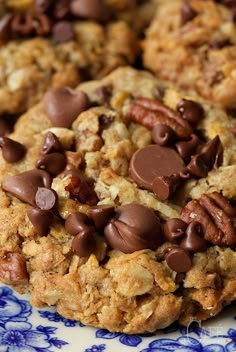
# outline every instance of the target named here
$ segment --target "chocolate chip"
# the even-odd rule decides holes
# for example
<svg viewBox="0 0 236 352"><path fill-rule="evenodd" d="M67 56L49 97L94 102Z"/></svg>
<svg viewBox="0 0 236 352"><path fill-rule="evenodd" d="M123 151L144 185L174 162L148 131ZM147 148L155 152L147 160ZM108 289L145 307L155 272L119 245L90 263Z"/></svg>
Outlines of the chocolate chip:
<svg viewBox="0 0 236 352"><path fill-rule="evenodd" d="M61 127L70 128L75 119L77 118L80 113L89 108L90 104L89 98L84 92L70 89L70 88L65 87L63 88L54 88L48 91L45 95L43 100L45 109L49 119L54 127Z"/></svg>
<svg viewBox="0 0 236 352"><path fill-rule="evenodd" d="M11 37L11 23L13 18L13 14L8 13L1 18L0 23L0 40L4 40L2 41L9 40Z"/></svg>
<svg viewBox="0 0 236 352"><path fill-rule="evenodd" d="M57 202L57 193L52 189L44 187L38 187L38 189L35 196L35 202L38 208L39 208L42 210L51 210L55 209Z"/></svg>
<svg viewBox="0 0 236 352"><path fill-rule="evenodd" d="M151 191L152 191L152 185L155 178L159 176L170 176L175 173L178 174L184 170L185 166L183 161L177 153L173 149L156 145L149 145L145 147L137 150L133 155L131 159L129 171L132 178L139 186Z"/></svg>
<svg viewBox="0 0 236 352"><path fill-rule="evenodd" d="M162 243L162 237L159 217L154 212L154 211L142 205L133 203L124 205L117 209L117 214L115 218L110 220L110 222L105 226L104 232L107 242L111 247L119 250L125 253L131 253L135 251L148 248L154 250Z"/></svg>
<svg viewBox="0 0 236 352"><path fill-rule="evenodd" d="M207 176L209 171L208 165L203 161L205 160L201 157L202 156L198 154L193 156L192 156L190 161L188 165L187 164L187 169L188 169L191 175L202 178Z"/></svg>
<svg viewBox="0 0 236 352"><path fill-rule="evenodd" d="M0 137L0 146L2 149L2 155L5 161L12 163L16 162L22 159L24 156L26 152L26 148L22 144L7 137Z"/></svg>
<svg viewBox="0 0 236 352"><path fill-rule="evenodd" d="M45 135L42 148L42 153L44 154L48 154L56 152L63 152L63 148L57 136L51 132L47 132Z"/></svg>
<svg viewBox="0 0 236 352"><path fill-rule="evenodd" d="M172 247L172 248L168 250L165 256L165 259L168 266L173 270L177 272L186 272L191 268L192 264L192 260L190 254L184 249L180 247Z"/></svg>
<svg viewBox="0 0 236 352"><path fill-rule="evenodd" d="M60 21L53 25L52 31L52 35L55 42L60 43L66 42L74 39L75 35L73 27L71 23L66 21Z"/></svg>
<svg viewBox="0 0 236 352"><path fill-rule="evenodd" d="M67 218L65 222L65 227L66 231L70 233L72 235L76 235L82 231L86 230L88 227L90 225L88 216L86 214L79 212L74 212L76 213L71 213Z"/></svg>
<svg viewBox="0 0 236 352"><path fill-rule="evenodd" d="M0 257L0 277L2 282L9 284L18 284L16 285L25 284L28 280L28 275L25 258L22 254L14 252L9 252Z"/></svg>
<svg viewBox="0 0 236 352"><path fill-rule="evenodd" d="M184 2L181 8L181 24L184 25L188 22L195 18L197 16L197 12L186 2Z"/></svg>
<svg viewBox="0 0 236 352"><path fill-rule="evenodd" d="M44 169L53 176L55 176L57 175L64 170L67 162L65 155L60 153L50 153L52 154L43 155L38 159L36 163L36 167L40 169Z"/></svg>
<svg viewBox="0 0 236 352"><path fill-rule="evenodd" d="M223 161L223 146L218 135L204 145L200 152L200 154L206 164L211 171L212 168L216 169L222 165Z"/></svg>
<svg viewBox="0 0 236 352"><path fill-rule="evenodd" d="M196 221L193 221L188 225L185 238L181 241L180 246L184 249L194 253L197 252L202 252L206 250L207 248L207 243L203 236L202 228L200 223Z"/></svg>
<svg viewBox="0 0 236 352"><path fill-rule="evenodd" d="M172 198L178 186L180 185L181 179L179 175L173 174L175 175L167 176L159 176L154 179L152 185L152 190L159 200L164 201Z"/></svg>
<svg viewBox="0 0 236 352"><path fill-rule="evenodd" d="M54 0L36 0L35 7L37 11L42 12L47 12L47 11L50 7L53 4Z"/></svg>
<svg viewBox="0 0 236 352"><path fill-rule="evenodd" d="M176 240L177 239L182 238L186 230L188 225L182 220L177 218L173 218L166 221L163 226L163 231L166 239L171 242Z"/></svg>
<svg viewBox="0 0 236 352"><path fill-rule="evenodd" d="M2 188L6 191L10 193L17 198L24 202L34 206L35 204L35 197L38 187L51 187L51 177L46 171L35 169L32 170L28 171L12 176L8 177L3 183Z"/></svg>
<svg viewBox="0 0 236 352"><path fill-rule="evenodd" d="M88 215L93 221L96 228L97 229L102 229L108 222L112 216L114 212L114 208L113 206L105 205L96 205L98 206L91 207L88 211Z"/></svg>
<svg viewBox="0 0 236 352"><path fill-rule="evenodd" d="M177 108L183 118L184 119L193 124L195 124L199 122L204 116L204 111L201 105L198 103L194 101L185 99L183 99L178 103Z"/></svg>
<svg viewBox="0 0 236 352"><path fill-rule="evenodd" d="M94 230L93 228L89 228L87 229L82 231L74 237L73 241L72 242L72 249L75 254L81 257L86 257L95 252L96 248L96 242L94 236Z"/></svg>
<svg viewBox="0 0 236 352"><path fill-rule="evenodd" d="M71 12L74 16L76 16L88 19L100 21L105 21L109 18L109 14L108 10L104 5L101 0L71 0L70 4L70 8Z"/></svg>
<svg viewBox="0 0 236 352"><path fill-rule="evenodd" d="M181 141L175 144L177 150L179 154L184 160L185 162L189 162L190 159L192 155L194 155L198 147L200 146L201 142L197 135L193 134L190 136L190 140L185 141Z"/></svg>
<svg viewBox="0 0 236 352"><path fill-rule="evenodd" d="M169 126L161 124L156 124L153 128L151 132L151 135L154 142L159 145L163 146L169 144L174 141L175 134L174 132Z"/></svg>
<svg viewBox="0 0 236 352"><path fill-rule="evenodd" d="M29 219L33 225L36 231L39 236L44 236L48 234L50 225L52 224L53 220L53 213L49 211L31 207L27 209L27 215Z"/></svg>

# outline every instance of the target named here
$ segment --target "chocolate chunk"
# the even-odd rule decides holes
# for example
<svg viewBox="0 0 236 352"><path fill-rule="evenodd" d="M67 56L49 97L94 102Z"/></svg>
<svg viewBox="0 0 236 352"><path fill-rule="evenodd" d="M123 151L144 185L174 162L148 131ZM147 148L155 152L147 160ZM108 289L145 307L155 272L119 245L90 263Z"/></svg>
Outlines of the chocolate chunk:
<svg viewBox="0 0 236 352"><path fill-rule="evenodd" d="M47 11L50 7L53 4L54 0L36 0L35 5L36 10L40 12L47 12Z"/></svg>
<svg viewBox="0 0 236 352"><path fill-rule="evenodd" d="M84 92L70 89L70 88L65 87L63 88L54 88L49 90L45 95L43 100L45 109L49 119L54 127L61 127L70 128L75 119L77 118L80 113L89 108L90 104L89 98Z"/></svg>
<svg viewBox="0 0 236 352"><path fill-rule="evenodd" d="M55 209L57 202L57 194L53 189L44 187L38 187L38 189L35 196L35 202L39 209L40 208L42 210L51 210Z"/></svg>
<svg viewBox="0 0 236 352"><path fill-rule="evenodd" d="M165 238L169 241L174 241L177 239L182 238L186 230L188 225L182 220L177 218L173 218L166 221L163 227L163 230Z"/></svg>
<svg viewBox="0 0 236 352"><path fill-rule="evenodd" d="M154 211L142 205L133 203L124 205L117 209L117 214L115 218L111 220L105 228L104 231L105 236L108 243L112 248L117 249L125 253L131 253L138 250L145 249L150 249L155 250L162 242L162 237L159 217L154 212Z"/></svg>
<svg viewBox="0 0 236 352"><path fill-rule="evenodd" d="M86 230L88 227L90 225L88 216L86 214L79 212L74 212L76 213L71 213L67 218L65 222L65 227L66 231L70 233L72 235L76 235L82 231Z"/></svg>
<svg viewBox="0 0 236 352"><path fill-rule="evenodd" d="M154 179L152 184L152 188L153 192L157 197L159 200L164 201L172 198L177 188L180 184L181 183L181 179L179 175L175 174L174 174L170 176L159 176Z"/></svg>
<svg viewBox="0 0 236 352"><path fill-rule="evenodd" d="M162 146L169 144L174 141L175 134L174 132L169 126L161 124L156 124L153 128L151 132L152 138L155 143Z"/></svg>
<svg viewBox="0 0 236 352"><path fill-rule="evenodd" d="M67 161L65 155L60 153L50 153L52 154L43 155L38 159L36 163L36 167L40 169L44 169L53 176L55 176L57 175L65 169Z"/></svg>
<svg viewBox="0 0 236 352"><path fill-rule="evenodd" d="M101 0L71 0L70 7L71 13L75 16L77 16L82 18L100 21L105 21L109 18L109 14L108 10L104 5Z"/></svg>
<svg viewBox="0 0 236 352"><path fill-rule="evenodd" d="M11 23L13 18L13 14L8 13L1 18L0 23L0 40L4 40L2 41L9 40L11 37Z"/></svg>
<svg viewBox="0 0 236 352"><path fill-rule="evenodd" d="M186 2L184 2L181 8L181 24L184 25L188 22L195 18L197 16L197 12Z"/></svg>
<svg viewBox="0 0 236 352"><path fill-rule="evenodd" d="M14 252L9 252L2 256L0 258L0 277L2 282L9 284L18 284L16 285L25 284L28 280L28 274L26 266L26 262L24 257L22 254Z"/></svg>
<svg viewBox="0 0 236 352"><path fill-rule="evenodd" d="M94 236L94 230L93 228L89 228L87 229L82 231L74 237L73 241L72 242L72 249L75 254L81 257L85 257L89 256L96 251L96 242Z"/></svg>
<svg viewBox="0 0 236 352"><path fill-rule="evenodd" d="M2 149L2 155L5 161L12 163L16 162L22 159L24 156L26 152L26 148L22 144L7 137L0 137L0 146Z"/></svg>
<svg viewBox="0 0 236 352"><path fill-rule="evenodd" d="M190 136L190 140L185 141L181 141L175 144L177 150L179 154L184 160L185 162L189 162L190 159L192 155L194 155L201 142L197 135L193 134Z"/></svg>
<svg viewBox="0 0 236 352"><path fill-rule="evenodd" d="M149 145L136 151L133 155L131 159L129 171L132 178L139 186L151 191L152 191L152 185L155 178L159 176L170 176L175 173L178 174L184 170L185 166L183 161L178 154L174 150L169 148L156 145Z"/></svg>
<svg viewBox="0 0 236 352"><path fill-rule="evenodd" d="M207 248L207 243L205 239L203 237L203 233L202 228L200 223L196 221L193 221L188 225L185 238L181 241L180 246L184 249L194 253L197 252L202 252L206 250Z"/></svg>
<svg viewBox="0 0 236 352"><path fill-rule="evenodd" d="M44 138L42 149L42 153L44 154L48 154L56 152L62 152L63 150L63 148L58 138L55 134L51 132L47 132Z"/></svg>
<svg viewBox="0 0 236 352"><path fill-rule="evenodd" d="M199 122L204 116L204 111L201 105L198 103L194 101L185 99L183 99L178 103L177 108L183 118L184 119L193 124L195 124Z"/></svg>
<svg viewBox="0 0 236 352"><path fill-rule="evenodd" d="M60 21L53 25L52 31L52 35L55 42L60 43L66 42L74 39L75 35L73 27L71 23L66 21Z"/></svg>
<svg viewBox="0 0 236 352"><path fill-rule="evenodd" d="M51 177L46 171L34 169L29 171L28 171L12 176L8 177L4 182L2 188L6 191L10 193L17 198L24 202L34 206L35 204L35 197L38 187L51 187Z"/></svg>
<svg viewBox="0 0 236 352"><path fill-rule="evenodd" d="M168 266L173 270L177 272L186 272L191 268L192 264L192 260L190 254L184 249L180 247L172 247L172 248L168 250L165 256L165 259Z"/></svg>
<svg viewBox="0 0 236 352"><path fill-rule="evenodd" d="M97 229L102 229L108 222L112 216L114 212L114 208L113 206L105 205L96 205L98 206L91 207L88 211L88 215L93 221L96 228Z"/></svg>
<svg viewBox="0 0 236 352"><path fill-rule="evenodd" d="M29 219L33 225L36 231L39 236L44 236L48 234L50 225L52 224L53 220L53 213L49 211L31 207L27 209L27 215Z"/></svg>

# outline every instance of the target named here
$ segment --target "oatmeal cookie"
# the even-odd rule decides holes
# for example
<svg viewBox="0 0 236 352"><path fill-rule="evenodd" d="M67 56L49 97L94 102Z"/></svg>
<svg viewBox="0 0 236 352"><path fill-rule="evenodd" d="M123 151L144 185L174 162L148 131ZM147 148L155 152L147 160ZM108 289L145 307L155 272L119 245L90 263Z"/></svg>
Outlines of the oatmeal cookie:
<svg viewBox="0 0 236 352"><path fill-rule="evenodd" d="M0 159L0 222L1 226L0 247L0 279L20 292L30 291L32 304L38 307L55 305L60 314L68 318L79 320L84 324L130 334L148 332L167 327L176 320L185 325L196 319L203 320L215 315L236 298L236 252L235 210L232 200L236 195L234 178L236 173L232 173L230 193L227 181L222 182L229 168L235 168L235 162L230 156L228 141L231 136L232 119L221 110L213 107L196 96L190 96L163 82L147 72L126 67L118 69L103 79L82 84L75 90L59 88L49 90L41 102L26 113L16 123L14 133L0 139L1 154ZM193 180L207 183L209 179L214 189L199 189L194 198L184 196L179 201L176 192ZM213 117L224 116L218 122L224 126L222 140L211 130Z"/></svg>
<svg viewBox="0 0 236 352"><path fill-rule="evenodd" d="M226 108L232 109L236 109L236 80L235 76L236 64L236 43L235 8L231 8L210 0L201 0L179 1L166 1L159 5L154 19L146 32L146 37L143 44L144 54L143 53L144 66L152 70L160 77L174 82L185 89L194 89L205 98L213 101L221 105ZM223 1L220 3L227 3Z"/></svg>

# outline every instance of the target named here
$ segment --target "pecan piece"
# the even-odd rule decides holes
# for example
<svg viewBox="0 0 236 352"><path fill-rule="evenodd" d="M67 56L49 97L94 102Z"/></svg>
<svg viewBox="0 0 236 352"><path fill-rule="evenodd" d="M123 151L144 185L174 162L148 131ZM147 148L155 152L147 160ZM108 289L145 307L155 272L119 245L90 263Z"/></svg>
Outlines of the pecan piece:
<svg viewBox="0 0 236 352"><path fill-rule="evenodd" d="M156 124L160 124L165 125L171 128L180 139L185 139L189 137L192 133L192 129L188 122L181 117L179 113L170 108L163 104L155 100L146 98L138 98L136 102L132 104L128 113L127 117L133 121L142 125L150 129L152 129Z"/></svg>
<svg viewBox="0 0 236 352"><path fill-rule="evenodd" d="M231 246L236 244L236 230L234 226L235 215L236 217L235 211L227 200L217 192L215 192L208 194L203 194L199 200L193 200L188 203L182 210L181 215L181 219L186 222L190 223L194 221L198 221L202 226L204 234L204 238L210 242L216 245L223 246L227 245Z"/></svg>
<svg viewBox="0 0 236 352"><path fill-rule="evenodd" d="M28 275L27 271L26 264L24 257L20 253L9 252L4 255L5 256L0 257L0 278L4 283L9 284L22 284L26 283L28 279Z"/></svg>

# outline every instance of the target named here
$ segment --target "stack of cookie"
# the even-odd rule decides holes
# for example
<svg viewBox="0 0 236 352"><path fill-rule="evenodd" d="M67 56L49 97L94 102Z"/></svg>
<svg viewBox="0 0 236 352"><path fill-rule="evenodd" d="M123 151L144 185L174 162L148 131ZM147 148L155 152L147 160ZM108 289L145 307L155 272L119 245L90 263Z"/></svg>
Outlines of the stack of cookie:
<svg viewBox="0 0 236 352"><path fill-rule="evenodd" d="M20 292L31 292L31 304L39 307L54 305L62 316L80 321L84 324L131 334L157 331L177 321L186 326L194 319L205 320L217 314L227 305L236 299L236 87L236 1L190 0L147 1L123 0L21 0L6 0L1 3L0 38L0 148L0 210L0 280Z"/></svg>

